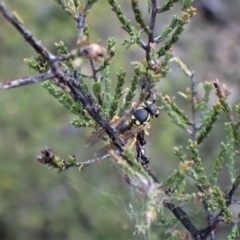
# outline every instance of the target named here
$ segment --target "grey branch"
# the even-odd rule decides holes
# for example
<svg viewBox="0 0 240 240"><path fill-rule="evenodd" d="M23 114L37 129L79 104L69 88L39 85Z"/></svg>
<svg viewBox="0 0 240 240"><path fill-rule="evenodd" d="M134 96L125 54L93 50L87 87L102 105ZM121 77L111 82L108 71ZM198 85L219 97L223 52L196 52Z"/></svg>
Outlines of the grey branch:
<svg viewBox="0 0 240 240"><path fill-rule="evenodd" d="M192 72L190 77L191 85L191 106L192 110L191 108L192 114L192 136L194 141L196 141L197 135L197 131L198 131L196 127L196 113L195 108L196 92L196 88L195 90L196 86L195 87L196 83L194 78L195 72Z"/></svg>
<svg viewBox="0 0 240 240"><path fill-rule="evenodd" d="M54 74L49 70L48 72L40 74L35 76L27 77L11 81L7 82L0 83L0 90L4 90L13 88L18 87L19 87L30 84L36 83L50 79L54 77Z"/></svg>
<svg viewBox="0 0 240 240"><path fill-rule="evenodd" d="M77 162L75 166L80 168L81 169L88 167L95 163L100 162L110 157L110 154L108 153L104 155L103 156L94 158L86 161L84 162Z"/></svg>

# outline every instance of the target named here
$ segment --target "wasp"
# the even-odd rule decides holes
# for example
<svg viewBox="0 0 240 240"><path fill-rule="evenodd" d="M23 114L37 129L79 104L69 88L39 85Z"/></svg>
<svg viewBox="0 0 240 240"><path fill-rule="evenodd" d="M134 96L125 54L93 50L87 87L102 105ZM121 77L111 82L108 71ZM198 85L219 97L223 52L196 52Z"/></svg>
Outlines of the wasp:
<svg viewBox="0 0 240 240"><path fill-rule="evenodd" d="M136 108L130 117L119 130L120 137L123 141L125 143L131 138L139 132L144 129L147 124L150 120L158 117L159 116L159 112L157 106L154 104L155 100L154 98L152 102L147 100L143 102L140 106ZM106 133L104 129L100 129L90 137L87 141L87 146L91 146L93 145L106 135ZM114 148L112 144L110 142L110 144L101 149L97 152L96 156L101 156L107 153L109 149ZM116 120L111 123L112 126L116 128L122 120L124 116L123 117Z"/></svg>

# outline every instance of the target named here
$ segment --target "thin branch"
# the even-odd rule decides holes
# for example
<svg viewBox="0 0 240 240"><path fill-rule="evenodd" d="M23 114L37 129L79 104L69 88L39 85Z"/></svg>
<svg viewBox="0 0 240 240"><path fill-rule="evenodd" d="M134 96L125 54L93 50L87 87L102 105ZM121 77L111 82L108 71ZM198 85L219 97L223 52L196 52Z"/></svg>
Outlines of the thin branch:
<svg viewBox="0 0 240 240"><path fill-rule="evenodd" d="M232 186L228 193L226 197L225 196L227 206L228 206L232 203L233 199L232 201L235 192L239 186L240 184L240 174L239 174L232 185Z"/></svg>
<svg viewBox="0 0 240 240"><path fill-rule="evenodd" d="M209 210L209 206L207 201L204 197L202 202L203 202L204 209L207 214L208 227L209 226L213 223L214 215L213 217L213 212ZM215 235L213 230L212 232L211 230L210 235L211 240L215 240ZM202 193L204 192L199 185L198 188Z"/></svg>
<svg viewBox="0 0 240 240"><path fill-rule="evenodd" d="M82 170L83 169L90 166L95 163L100 162L110 157L110 154L108 153L104 155L103 156L94 158L86 161L84 162L77 162L76 165L78 167Z"/></svg>
<svg viewBox="0 0 240 240"><path fill-rule="evenodd" d="M207 217L208 225L211 225L213 221L213 211L212 213L209 209L208 203L204 198L203 200L203 204L206 214L207 212ZM211 240L215 240L215 234L213 229L210 233L210 238Z"/></svg>
<svg viewBox="0 0 240 240"><path fill-rule="evenodd" d="M164 40L168 38L168 36L164 37L161 36L161 33L160 35L154 38L154 42L159 43Z"/></svg>
<svg viewBox="0 0 240 240"><path fill-rule="evenodd" d="M53 59L53 63L55 61L65 61L72 58L73 60L74 56L70 54L68 55L58 56Z"/></svg>
<svg viewBox="0 0 240 240"><path fill-rule="evenodd" d="M234 200L233 199L232 204L240 204L240 200Z"/></svg>
<svg viewBox="0 0 240 240"><path fill-rule="evenodd" d="M17 87L19 87L30 84L36 83L50 79L54 77L55 75L49 70L48 72L37 75L36 76L28 77L23 78L7 82L0 83L0 89L2 90L9 89Z"/></svg>
<svg viewBox="0 0 240 240"><path fill-rule="evenodd" d="M97 75L98 69L96 69L93 59L92 61L90 58L89 62L90 60L90 64L92 71L92 78L93 78L95 82L99 82Z"/></svg>
<svg viewBox="0 0 240 240"><path fill-rule="evenodd" d="M60 172L68 169L72 167L79 167L80 171L81 170L87 167L91 166L91 165L104 160L110 157L110 153L109 155L108 153L100 157L95 158L82 162L77 162L74 156L68 157L73 160L71 164L69 161L70 160L64 160L56 156L49 148L45 147L44 150L41 150L41 155L37 156L37 160L41 163L43 164L47 164L52 167L54 168L58 168Z"/></svg>
<svg viewBox="0 0 240 240"><path fill-rule="evenodd" d="M197 130L198 132L196 125L196 115L195 106L196 96L196 92L195 88L196 90L194 75L196 73L192 72L190 77L191 85L191 106L192 110L191 108L192 116L192 136L194 141L196 141L197 137Z"/></svg>
<svg viewBox="0 0 240 240"><path fill-rule="evenodd" d="M193 224L189 218L187 214L183 209L178 206L176 206L173 204L169 202L164 202L164 206L170 210L175 216L183 225L190 233L194 239L195 240L201 240L204 238L201 238L200 233L201 235L201 231L199 231Z"/></svg>
<svg viewBox="0 0 240 240"><path fill-rule="evenodd" d="M83 34L85 29L85 24L86 12L91 8L92 4L90 0L87 0L86 4L83 11L82 12L75 20L77 21L77 27L79 34L80 38Z"/></svg>
<svg viewBox="0 0 240 240"><path fill-rule="evenodd" d="M150 32L148 35L148 43L145 48L146 50L146 59L149 65L150 68L151 66L150 60L151 48L151 43L154 43L154 32L156 19L157 11L157 1L155 0L151 0L150 18L149 28Z"/></svg>
<svg viewBox="0 0 240 240"><path fill-rule="evenodd" d="M157 11L157 1L155 0L151 0L152 5L151 3L150 18L150 23L149 25L150 33L149 35L148 46L149 44L154 42L154 32L156 19Z"/></svg>
<svg viewBox="0 0 240 240"><path fill-rule="evenodd" d="M90 0L87 0L84 9L75 20L77 21L77 27L80 40L83 37L85 28L86 27L85 20L87 11L92 7L92 4ZM97 70L94 64L94 61L90 59L90 64L92 71L92 77L96 83L97 81L98 83Z"/></svg>
<svg viewBox="0 0 240 240"><path fill-rule="evenodd" d="M141 47L145 50L147 50L147 44L145 44L141 39L139 42Z"/></svg>
<svg viewBox="0 0 240 240"><path fill-rule="evenodd" d="M190 129L186 129L187 133L191 136L193 136L192 131Z"/></svg>

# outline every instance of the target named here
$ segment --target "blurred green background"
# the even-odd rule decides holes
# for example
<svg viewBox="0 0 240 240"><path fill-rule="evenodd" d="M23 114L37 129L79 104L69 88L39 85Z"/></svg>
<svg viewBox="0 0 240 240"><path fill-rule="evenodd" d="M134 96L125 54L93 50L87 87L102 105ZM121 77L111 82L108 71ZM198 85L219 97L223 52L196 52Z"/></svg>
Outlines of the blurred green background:
<svg viewBox="0 0 240 240"><path fill-rule="evenodd" d="M46 145L60 156L64 158L74 153L79 161L88 160L101 145L91 148L85 148L85 142L90 134L90 129L76 129L69 123L75 117L52 97L38 84L0 92L0 239L106 239L142 239L132 234L135 222L130 220L136 219L142 203L140 198L125 182L109 160L94 165L79 173L76 168L60 173L38 163L35 158ZM229 98L232 104L239 103L240 49L240 17L239 12L240 2L236 0L228 1L196 1L197 15L186 28L180 40L174 48L174 53L184 61L191 70L196 70L196 82L212 81L218 79L234 91ZM77 37L75 22L53 1L19 0L9 0L5 3L12 10L17 11L33 34L51 51L55 53L54 43L63 40L70 49L74 47ZM129 62L142 60L144 52L136 46L127 51L120 43L128 36L122 29L106 1L99 0L87 18L87 22L90 28L91 41L106 45L107 37L115 37L117 41L116 48L117 54L110 69L113 86L116 79L116 73L121 67L127 70L127 79L131 78L134 73ZM171 122L167 115L163 112L157 120L152 121L148 139L147 152L151 160L150 166L155 174L160 180L166 177L178 166L179 162L172 152L174 146L187 146L189 136ZM36 74L23 61L24 57L37 56L31 48L11 25L0 14L0 82L7 81ZM190 105L176 93L179 91L184 92L189 85L189 80L175 65L171 65L173 71L157 86L160 93L176 96L176 102L190 114ZM211 135L200 148L205 168L210 172L220 147L220 141L225 141L224 122L227 118L222 114ZM205 215L201 203L183 207L191 215L194 222L200 228L206 226ZM169 22L181 5L177 4L172 10L157 16L156 33L161 31ZM218 185L225 191L230 184L226 169L222 170ZM118 0L128 18L133 19L129 0ZM218 239L225 239L229 226L222 225L217 231ZM143 16L147 18L146 1L142 1ZM233 209L234 214L239 214L240 208L236 205ZM154 227L155 239L159 239L158 228ZM193 183L189 181L190 191L196 191ZM217 100L212 93L211 104ZM160 5L165 1L157 1ZM238 191L236 197L240 197Z"/></svg>

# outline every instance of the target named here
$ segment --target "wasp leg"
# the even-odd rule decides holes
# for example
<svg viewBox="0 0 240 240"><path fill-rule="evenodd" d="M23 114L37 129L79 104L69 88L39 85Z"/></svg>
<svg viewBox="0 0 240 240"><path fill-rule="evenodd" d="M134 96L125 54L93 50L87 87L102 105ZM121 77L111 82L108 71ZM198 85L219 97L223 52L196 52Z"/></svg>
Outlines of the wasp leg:
<svg viewBox="0 0 240 240"><path fill-rule="evenodd" d="M150 129L151 125L150 127L150 123L146 122L148 123L145 123L144 134L147 136L149 136L149 131L148 133L147 129Z"/></svg>
<svg viewBox="0 0 240 240"><path fill-rule="evenodd" d="M136 102L132 102L132 108L133 108L138 104Z"/></svg>
<svg viewBox="0 0 240 240"><path fill-rule="evenodd" d="M143 127L142 125L135 129L138 130L133 134L139 133L137 132L141 131L142 128L143 130L145 135L148 135L149 135L149 134L146 129L149 129L150 128L150 124L149 123L145 123ZM137 141L137 138L133 135L132 137L133 141L129 147L129 149L132 149L134 145ZM146 133L147 131L147 134Z"/></svg>
<svg viewBox="0 0 240 240"><path fill-rule="evenodd" d="M129 150L131 150L136 142L137 140L135 136L133 137L133 141L129 147Z"/></svg>
<svg viewBox="0 0 240 240"><path fill-rule="evenodd" d="M114 121L119 120L119 117L118 116L114 116L111 121L111 123L116 122Z"/></svg>

